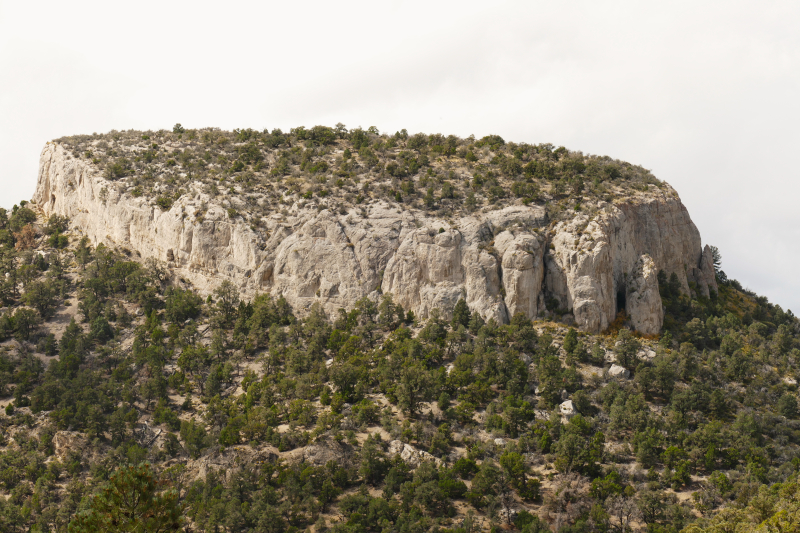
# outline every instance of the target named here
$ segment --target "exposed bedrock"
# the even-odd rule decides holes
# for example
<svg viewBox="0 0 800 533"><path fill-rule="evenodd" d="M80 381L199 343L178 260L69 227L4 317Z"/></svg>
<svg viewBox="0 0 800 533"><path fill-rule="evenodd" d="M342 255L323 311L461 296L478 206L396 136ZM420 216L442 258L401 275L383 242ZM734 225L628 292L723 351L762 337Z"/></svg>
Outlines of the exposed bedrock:
<svg viewBox="0 0 800 533"><path fill-rule="evenodd" d="M398 208L377 200L366 206L366 217L353 209L344 215L295 205L287 217L275 212L257 229L240 218L229 219L226 209L199 189L186 193L164 212L144 197L135 198L104 177L88 162L71 158L58 143L48 143L41 154L37 188L32 201L46 214L63 214L94 242L121 247L165 262L177 277L191 282L201 293L210 293L224 278L233 281L247 297L262 292L284 297L300 314L318 301L329 314L354 305L360 298L391 294L396 302L424 319L436 308L447 318L461 297L486 320L508 321L517 312L533 318L557 309L573 313L577 326L593 333L607 328L621 308L626 310L635 329L650 335L659 332L664 317L656 278L658 270L676 274L685 292L693 288L705 296L716 287L711 250L701 247L700 235L676 193L668 186L611 204L602 204L592 217L579 213L569 221L550 224L542 206L514 206L447 221L422 211Z"/></svg>

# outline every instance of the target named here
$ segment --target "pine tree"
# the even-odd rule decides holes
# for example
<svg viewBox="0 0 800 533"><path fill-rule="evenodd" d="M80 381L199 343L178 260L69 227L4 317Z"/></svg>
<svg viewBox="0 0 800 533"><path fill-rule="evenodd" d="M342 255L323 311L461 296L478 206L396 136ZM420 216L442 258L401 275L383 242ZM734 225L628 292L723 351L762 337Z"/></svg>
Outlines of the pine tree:
<svg viewBox="0 0 800 533"><path fill-rule="evenodd" d="M464 299L463 298L458 300L453 312L452 324L453 328L456 328L460 325L467 327L470 321L471 315L470 311Z"/></svg>
<svg viewBox="0 0 800 533"><path fill-rule="evenodd" d="M147 462L137 466L129 465L118 469L98 492L89 499L89 509L77 514L68 527L69 533L92 533L102 531L106 533L127 532L156 533L182 531L182 510L176 490L165 490L165 484Z"/></svg>

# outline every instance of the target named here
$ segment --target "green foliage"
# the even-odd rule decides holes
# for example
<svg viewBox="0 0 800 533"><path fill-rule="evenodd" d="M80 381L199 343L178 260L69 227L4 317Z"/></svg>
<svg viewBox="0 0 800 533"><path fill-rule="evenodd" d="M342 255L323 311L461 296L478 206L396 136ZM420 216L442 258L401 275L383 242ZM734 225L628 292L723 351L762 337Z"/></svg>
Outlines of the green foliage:
<svg viewBox="0 0 800 533"><path fill-rule="evenodd" d="M476 147L480 147L487 146L493 151L500 149L505 143L502 137L498 135L489 135L482 138L474 144Z"/></svg>
<svg viewBox="0 0 800 533"><path fill-rule="evenodd" d="M58 249L62 249L66 247L69 243L68 237L59 233L53 233L48 239L48 245L54 248Z"/></svg>
<svg viewBox="0 0 800 533"><path fill-rule="evenodd" d="M778 483L770 487L764 486L760 487L746 506L725 508L712 518L686 527L683 531L687 533L708 533L724 531L800 531L800 484L796 475L783 483Z"/></svg>
<svg viewBox="0 0 800 533"><path fill-rule="evenodd" d="M564 349L568 355L572 355L577 347L578 343L578 338L576 330L574 328L570 328L564 338L563 345Z"/></svg>
<svg viewBox="0 0 800 533"><path fill-rule="evenodd" d="M28 340L30 339L41 320L39 315L34 309L18 308L14 313L12 322L15 333L15 337L20 340Z"/></svg>
<svg viewBox="0 0 800 533"><path fill-rule="evenodd" d="M180 425L180 434L185 446L187 453L193 458L199 457L205 448L209 446L209 437L203 425L192 420L188 421L182 421Z"/></svg>
<svg viewBox="0 0 800 533"><path fill-rule="evenodd" d="M202 306L202 298L194 292L177 287L171 287L166 290L165 307L165 316L168 321L177 324L181 324L186 321L192 319L196 319L200 314Z"/></svg>
<svg viewBox="0 0 800 533"><path fill-rule="evenodd" d="M556 459L555 465L558 470L567 473L575 471L591 477L597 475L605 441L603 433L594 431L590 424L579 414L571 418L564 431L555 446Z"/></svg>
<svg viewBox="0 0 800 533"><path fill-rule="evenodd" d="M121 157L106 166L104 176L105 178L113 181L127 176L132 173L132 165L131 161L123 157Z"/></svg>
<svg viewBox="0 0 800 533"><path fill-rule="evenodd" d="M471 317L471 313L467 305L465 300L463 298L458 300L453 311L452 326L457 327L460 325L466 327L468 326Z"/></svg>
<svg viewBox="0 0 800 533"><path fill-rule="evenodd" d="M156 205L163 211L169 210L174 202L173 198L166 196L161 196L156 199Z"/></svg>
<svg viewBox="0 0 800 533"><path fill-rule="evenodd" d="M28 305L36 309L41 317L47 318L51 316L58 302L58 292L55 283L51 280L45 281L36 281L28 284L23 295L23 301Z"/></svg>
<svg viewBox="0 0 800 533"><path fill-rule="evenodd" d="M49 217L46 225L43 229L46 235L52 235L57 233L61 233L65 232L68 228L69 220L67 217L54 214Z"/></svg>
<svg viewBox="0 0 800 533"><path fill-rule="evenodd" d="M325 516L340 516L336 531L431 530L472 531L492 520L527 531L544 531L538 512L559 519L562 531L621 530L620 513L633 508L637 524L652 531L677 531L702 514L697 527L706 527L715 514L748 508L770 519L775 494L798 468L797 393L792 381L800 348L794 315L725 283L714 298L685 294L676 276L658 275L670 323L658 343L621 329L616 339L566 330L562 351L553 343L551 326L516 314L508 324L487 323L460 298L450 314L433 310L423 322L386 295L378 302L366 298L330 317L317 305L295 316L284 299L261 294L248 302L232 284L222 284L206 302L190 288L165 287L157 262L142 266L100 244L95 250L86 239L67 249L77 259L77 270L55 253L48 258L0 245L0 261L13 275L0 294L7 309L0 316L0 339L19 338L0 350L0 396L10 401L0 421L0 481L9 499L0 499L0 530L60 530L90 511L91 492L99 494L118 464L245 459L225 472L187 481L175 466L155 478L172 481L185 504L183 513L196 531L292 531L327 527ZM448 181L461 196L460 180L430 165L431 173L405 175L424 154L445 158L468 148L442 135L427 137L411 149L402 135L390 139L409 155L392 159L404 202L423 202L421 191L432 188L433 208L450 205L440 190ZM594 178L601 172L569 152L504 143L497 170L481 169L481 187L503 186L501 170L513 171L519 160L523 183L529 163L539 160L571 186L564 173ZM308 152L305 180L328 146L341 146L347 141L338 130L332 145L303 134L303 144L280 133L288 164L297 165ZM273 136L239 129L228 141L243 163ZM414 469L389 451L393 439L442 459L442 467L427 461ZM632 370L633 380L610 380L596 367L605 365L605 348L619 341L613 352ZM76 301L79 313L62 334L53 334L51 318L61 301ZM390 138L366 131L372 155L383 159ZM49 460L63 435L87 440ZM580 414L563 423L557 407L568 396ZM266 451L274 447L309 461L282 462ZM152 444L143 422L167 434ZM57 236L66 222L54 219L44 231ZM636 358L640 345L655 350L656 357ZM175 154L182 167L203 157ZM761 523L748 515L739 522L746 529ZM319 458L329 454L336 459L321 467ZM471 147L486 162L484 147ZM402 187L424 177L424 185Z"/></svg>
<svg viewBox="0 0 800 533"><path fill-rule="evenodd" d="M113 337L114 333L113 329L106 318L99 314L92 322L90 332L90 337L97 341L98 343L102 344L109 340Z"/></svg>
<svg viewBox="0 0 800 533"><path fill-rule="evenodd" d="M36 213L27 207L18 207L15 205L7 225L9 230L15 233L21 231L23 227L35 221L36 219Z"/></svg>
<svg viewBox="0 0 800 533"><path fill-rule="evenodd" d="M617 335L615 349L617 364L626 368L632 368L635 364L635 357L641 346L639 342L633 335L630 330L626 328L621 328Z"/></svg>
<svg viewBox="0 0 800 533"><path fill-rule="evenodd" d="M176 491L168 489L166 481L159 478L150 465L144 463L137 466L124 466L117 470L100 490L89 498L86 510L78 513L69 525L68 533L85 533L101 531L112 533L119 532L150 532L183 531L182 509Z"/></svg>
<svg viewBox="0 0 800 533"><path fill-rule="evenodd" d="M798 403L796 397L789 393L784 393L777 402L777 409L780 414L788 419L796 419L798 416Z"/></svg>

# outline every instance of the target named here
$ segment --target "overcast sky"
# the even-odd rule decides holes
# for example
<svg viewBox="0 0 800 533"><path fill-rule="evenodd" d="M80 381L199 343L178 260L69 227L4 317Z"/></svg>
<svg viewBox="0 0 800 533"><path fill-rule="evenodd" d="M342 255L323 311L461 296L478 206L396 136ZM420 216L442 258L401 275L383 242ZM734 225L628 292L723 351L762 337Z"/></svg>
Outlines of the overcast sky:
<svg viewBox="0 0 800 533"><path fill-rule="evenodd" d="M40 150L46 141L65 135L128 129L169 129L178 121L186 127L265 128L323 125L374 126L391 133L397 130L479 136L493 133L517 142L550 142L587 153L607 155L642 165L677 188L705 242L719 246L727 274L773 301L800 313L800 227L798 155L800 144L800 2L604 2L600 1L444 2L293 2L49 1L27 2L0 0L0 206L8 207L33 195Z"/></svg>

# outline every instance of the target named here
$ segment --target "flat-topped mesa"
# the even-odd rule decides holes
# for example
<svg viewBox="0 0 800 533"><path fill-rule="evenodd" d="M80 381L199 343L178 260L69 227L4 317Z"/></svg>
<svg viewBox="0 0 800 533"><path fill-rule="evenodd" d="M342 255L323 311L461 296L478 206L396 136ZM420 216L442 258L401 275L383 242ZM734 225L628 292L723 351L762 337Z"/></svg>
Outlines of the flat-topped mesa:
<svg viewBox="0 0 800 533"><path fill-rule="evenodd" d="M123 181L110 179L92 160L76 158L60 143L48 143L42 152L36 191L32 200L46 215L61 214L94 242L121 247L165 262L177 277L191 282L201 293L208 294L226 278L235 283L246 296L261 292L284 297L300 315L318 301L329 315L352 307L360 298L391 294L394 301L424 319L436 308L447 318L460 298L485 319L506 322L517 312L533 319L560 309L573 315L577 327L594 333L606 329L620 310L625 309L634 328L645 334L659 333L664 314L656 277L658 270L676 274L685 293L690 291L690 281L703 296L717 289L710 248L701 249L700 234L674 190L664 183L643 193L609 202L597 201L555 223L549 220L545 206L520 204L443 218L432 212L369 197L357 206L326 209L312 202L263 217L258 226L231 213L231 202L207 193L202 183L188 185L189 190L162 208Z"/></svg>

